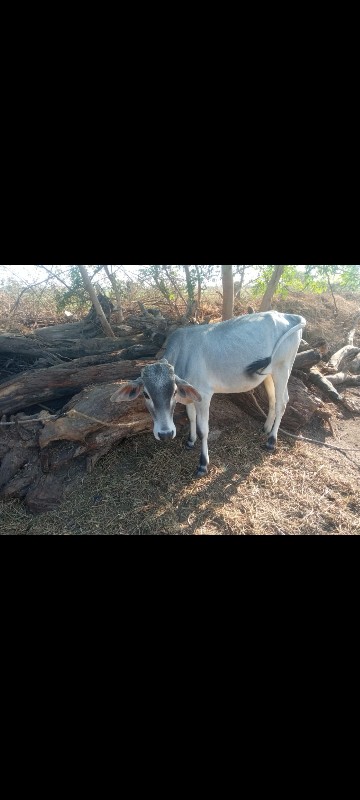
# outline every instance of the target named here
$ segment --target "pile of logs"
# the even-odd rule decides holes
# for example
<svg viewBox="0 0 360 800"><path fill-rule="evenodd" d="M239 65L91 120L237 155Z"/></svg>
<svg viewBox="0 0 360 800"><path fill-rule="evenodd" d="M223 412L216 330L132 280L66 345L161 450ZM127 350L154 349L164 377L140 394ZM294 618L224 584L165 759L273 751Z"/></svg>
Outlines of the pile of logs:
<svg viewBox="0 0 360 800"><path fill-rule="evenodd" d="M30 336L6 334L0 336L0 498L22 498L30 512L37 513L54 508L60 502L65 486L81 470L91 471L99 458L124 439L152 429L152 422L141 398L133 403L113 404L109 400L114 391L113 382L137 377L145 364L158 358L168 334L174 327L173 321L165 319L157 309L145 309L142 305L139 314L128 315L125 325L112 328L117 338L112 339L102 336L93 312L82 322L40 329ZM284 428L296 433L306 426L315 414L330 415L318 396L319 390L326 399L342 403L341 388L348 386L360 386L360 348L354 347L355 328L349 335L347 344L326 363L322 361L327 343L320 342L311 347L304 343L296 359L289 385L290 400L283 424ZM265 394L261 387L255 392L230 397L239 407L261 420L267 413ZM185 409L179 404L175 420L177 425L187 424ZM107 318L111 318L112 309L108 306L102 301Z"/></svg>

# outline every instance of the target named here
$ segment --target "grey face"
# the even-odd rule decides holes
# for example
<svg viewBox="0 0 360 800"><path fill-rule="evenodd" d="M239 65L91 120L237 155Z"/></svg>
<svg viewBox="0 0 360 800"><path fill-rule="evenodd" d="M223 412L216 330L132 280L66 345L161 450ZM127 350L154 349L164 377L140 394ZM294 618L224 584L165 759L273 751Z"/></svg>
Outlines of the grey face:
<svg viewBox="0 0 360 800"><path fill-rule="evenodd" d="M174 374L174 368L164 359L159 362L146 366L142 371L141 377L136 380L125 383L111 396L110 400L115 403L135 400L142 392L148 409L154 421L154 435L157 440L169 440L175 438L176 430L173 420L174 411L177 402L187 404L201 401L201 396L195 388Z"/></svg>
<svg viewBox="0 0 360 800"><path fill-rule="evenodd" d="M173 439L176 435L176 429L173 421L173 417L177 399L177 387L175 375L173 367L165 361L162 361L144 368L142 372L143 388L143 393L146 405L154 421L154 435L156 439L164 441Z"/></svg>

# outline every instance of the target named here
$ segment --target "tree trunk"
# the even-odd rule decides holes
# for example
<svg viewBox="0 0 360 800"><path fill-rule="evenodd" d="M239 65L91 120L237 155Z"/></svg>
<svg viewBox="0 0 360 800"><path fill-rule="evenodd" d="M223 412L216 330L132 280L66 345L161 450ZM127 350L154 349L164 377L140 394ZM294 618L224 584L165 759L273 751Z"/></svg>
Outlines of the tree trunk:
<svg viewBox="0 0 360 800"><path fill-rule="evenodd" d="M85 288L89 294L94 307L96 311L102 327L106 336L115 339L115 335L109 323L106 318L102 308L97 297L96 292L92 284L86 269L85 265L78 265L83 281Z"/></svg>
<svg viewBox="0 0 360 800"><path fill-rule="evenodd" d="M278 287L281 278L285 268L285 265L274 265L274 270L270 280L264 296L260 307L260 311L267 311L271 309L272 301L274 295Z"/></svg>
<svg viewBox="0 0 360 800"><path fill-rule="evenodd" d="M121 296L119 288L118 283L115 277L109 270L108 265L104 265L104 269L113 289L116 298L117 306L116 318L117 324L122 324L124 321L124 317L122 305Z"/></svg>
<svg viewBox="0 0 360 800"><path fill-rule="evenodd" d="M190 268L189 265L183 265L185 271L187 290L187 316L189 317L194 315L196 305L195 301L194 288L191 278Z"/></svg>
<svg viewBox="0 0 360 800"><path fill-rule="evenodd" d="M222 274L223 296L223 313L222 317L223 321L231 319L233 317L234 307L234 288L233 269L232 265L222 265Z"/></svg>
<svg viewBox="0 0 360 800"><path fill-rule="evenodd" d="M202 288L201 273L199 267L199 265L194 265L196 266L197 280L197 302L198 308L199 310L201 306L202 296Z"/></svg>

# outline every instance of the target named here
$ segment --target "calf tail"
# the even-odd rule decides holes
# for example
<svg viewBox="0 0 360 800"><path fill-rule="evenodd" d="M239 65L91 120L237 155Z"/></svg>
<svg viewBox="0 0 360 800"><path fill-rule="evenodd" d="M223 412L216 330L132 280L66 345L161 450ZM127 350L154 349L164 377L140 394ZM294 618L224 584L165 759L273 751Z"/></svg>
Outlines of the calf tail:
<svg viewBox="0 0 360 800"><path fill-rule="evenodd" d="M270 357L268 358L256 361L251 364L246 368L246 372L248 375L252 375L256 373L261 374L262 374L262 370L264 370L271 364L272 358Z"/></svg>

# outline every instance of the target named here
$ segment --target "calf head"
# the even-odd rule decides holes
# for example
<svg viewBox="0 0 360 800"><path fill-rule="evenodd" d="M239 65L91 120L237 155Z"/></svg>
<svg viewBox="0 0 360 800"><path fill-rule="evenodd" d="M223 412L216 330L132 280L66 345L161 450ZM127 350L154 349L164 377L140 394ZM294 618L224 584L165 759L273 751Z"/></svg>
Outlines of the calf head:
<svg viewBox="0 0 360 800"><path fill-rule="evenodd" d="M202 398L195 388L175 375L174 369L165 358L156 363L146 366L141 373L141 377L136 380L125 383L110 397L112 403L134 401L142 392L147 407L154 421L154 426L153 430L155 438L163 441L175 438L176 430L173 419L175 407L177 402L184 404L200 402Z"/></svg>

